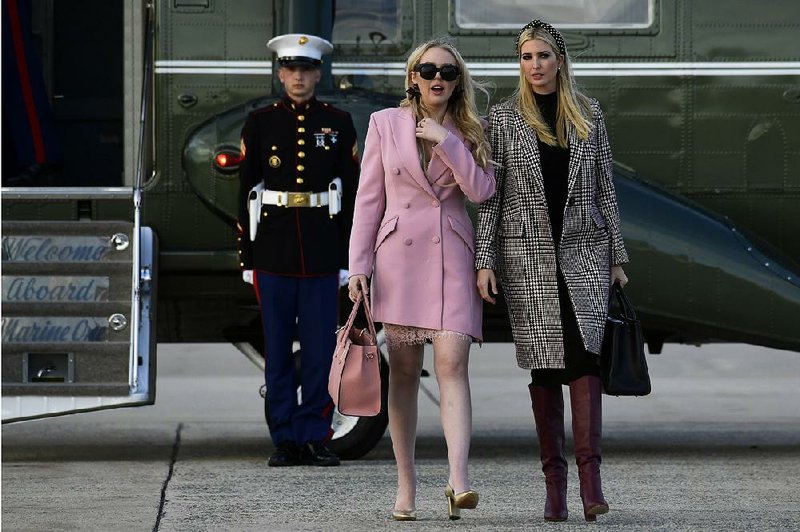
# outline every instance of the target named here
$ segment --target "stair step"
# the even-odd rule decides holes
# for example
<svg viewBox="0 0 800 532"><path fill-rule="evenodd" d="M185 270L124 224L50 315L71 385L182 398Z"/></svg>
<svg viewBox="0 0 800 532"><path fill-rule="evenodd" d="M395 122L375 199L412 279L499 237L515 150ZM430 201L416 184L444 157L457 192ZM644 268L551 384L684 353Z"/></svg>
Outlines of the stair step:
<svg viewBox="0 0 800 532"><path fill-rule="evenodd" d="M110 396L115 397L129 395L129 387L127 383L105 384L39 384L35 385L13 384L9 384L3 383L2 396L23 396L27 395L46 396L62 396L66 394L86 396Z"/></svg>
<svg viewBox="0 0 800 532"><path fill-rule="evenodd" d="M2 253L3 268L2 283L3 319L2 326L2 379L4 396L27 395L119 396L129 394L130 348L131 329L132 223L114 221L40 222L3 222Z"/></svg>

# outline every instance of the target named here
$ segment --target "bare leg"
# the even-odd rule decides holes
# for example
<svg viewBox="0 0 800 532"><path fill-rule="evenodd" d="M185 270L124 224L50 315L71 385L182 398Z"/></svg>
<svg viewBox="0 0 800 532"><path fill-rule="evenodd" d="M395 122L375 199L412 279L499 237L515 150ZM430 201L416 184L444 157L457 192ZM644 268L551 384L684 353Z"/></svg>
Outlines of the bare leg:
<svg viewBox="0 0 800 532"><path fill-rule="evenodd" d="M457 337L444 337L434 340L434 365L440 393L440 417L447 444L450 471L449 482L456 494L470 489L468 473L468 458L470 446L472 415L468 369L470 341Z"/></svg>
<svg viewBox="0 0 800 532"><path fill-rule="evenodd" d="M418 411L418 392L423 359L423 345L401 345L390 348L389 364L390 368L388 404L389 427L398 473L398 483L395 510L406 511L415 509L416 482L415 455L415 446Z"/></svg>

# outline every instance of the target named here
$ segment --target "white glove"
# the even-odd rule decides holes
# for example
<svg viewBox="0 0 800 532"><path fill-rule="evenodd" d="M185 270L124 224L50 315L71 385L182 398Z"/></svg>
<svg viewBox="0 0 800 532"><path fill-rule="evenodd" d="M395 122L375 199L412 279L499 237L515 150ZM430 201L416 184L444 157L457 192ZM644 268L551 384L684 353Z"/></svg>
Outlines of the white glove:
<svg viewBox="0 0 800 532"><path fill-rule="evenodd" d="M349 270L342 269L340 270L339 271L339 287L343 287L348 286L349 278Z"/></svg>
<svg viewBox="0 0 800 532"><path fill-rule="evenodd" d="M243 270L242 273L242 277L243 281L252 285L253 283L253 270Z"/></svg>

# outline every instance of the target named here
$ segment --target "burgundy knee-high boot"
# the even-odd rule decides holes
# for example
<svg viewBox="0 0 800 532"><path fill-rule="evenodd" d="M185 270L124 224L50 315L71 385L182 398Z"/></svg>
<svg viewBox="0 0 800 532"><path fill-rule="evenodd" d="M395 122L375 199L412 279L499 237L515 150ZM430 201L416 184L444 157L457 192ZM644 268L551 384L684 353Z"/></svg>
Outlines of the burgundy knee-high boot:
<svg viewBox="0 0 800 532"><path fill-rule="evenodd" d="M584 376L569 383L570 392L575 453L580 483L580 493L584 509L584 516L587 521L595 521L597 515L606 513L610 510L602 492L600 470L601 456L602 410L602 387L600 379L594 376Z"/></svg>
<svg viewBox="0 0 800 532"><path fill-rule="evenodd" d="M568 515L566 494L567 487L567 462L564 455L565 436L564 427L564 404L561 386L545 387L530 384L529 388L538 439L540 447L540 455L542 467L546 482L546 501L544 511L544 518L548 521L565 521Z"/></svg>

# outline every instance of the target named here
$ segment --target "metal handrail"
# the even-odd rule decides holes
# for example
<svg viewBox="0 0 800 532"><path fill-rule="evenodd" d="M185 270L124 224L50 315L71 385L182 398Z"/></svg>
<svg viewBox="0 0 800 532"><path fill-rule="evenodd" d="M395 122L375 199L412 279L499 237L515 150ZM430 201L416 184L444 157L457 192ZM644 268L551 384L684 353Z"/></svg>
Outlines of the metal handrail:
<svg viewBox="0 0 800 532"><path fill-rule="evenodd" d="M133 193L134 221L132 255L133 255L132 274L131 338L131 343L129 367L129 385L133 392L138 386L138 365L139 337L141 302L141 261L140 252L141 230L141 209L146 122L148 107L147 96L149 92L153 58L152 50L154 38L154 6L149 2L146 6L144 59L144 75L142 84L139 141L136 172L134 180Z"/></svg>

